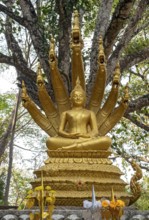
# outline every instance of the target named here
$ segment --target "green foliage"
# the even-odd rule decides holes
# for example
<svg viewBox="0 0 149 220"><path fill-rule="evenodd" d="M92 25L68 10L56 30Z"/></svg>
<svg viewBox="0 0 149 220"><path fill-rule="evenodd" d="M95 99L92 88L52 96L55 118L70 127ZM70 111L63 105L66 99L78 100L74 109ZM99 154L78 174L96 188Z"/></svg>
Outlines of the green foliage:
<svg viewBox="0 0 149 220"><path fill-rule="evenodd" d="M1 110L0 114L4 114L2 113L9 114L11 112L13 105L13 100L15 99L15 95L13 94L5 93L7 94L2 94L0 97L0 110Z"/></svg>
<svg viewBox="0 0 149 220"><path fill-rule="evenodd" d="M8 108L9 106L5 99L1 96L0 99L0 109L2 110Z"/></svg>
<svg viewBox="0 0 149 220"><path fill-rule="evenodd" d="M149 190L148 192L144 191L143 192L141 196L137 201L136 203L136 207L140 210L149 210Z"/></svg>
<svg viewBox="0 0 149 220"><path fill-rule="evenodd" d="M54 36L56 39L59 33L58 15L56 12L55 7L56 9L55 1L49 1L43 0L39 9L39 20L41 24L44 28L45 35L48 40L50 35ZM84 16L83 17L83 22L84 32L85 36L89 36L93 30L95 26L95 24L97 12L99 10L100 2L101 1L94 0L90 0L84 1L80 0L76 2L75 9L76 9L81 12L82 11ZM69 2L65 3L65 13L69 14L72 10L73 5L71 1L67 1ZM57 11L59 10L58 8Z"/></svg>
<svg viewBox="0 0 149 220"><path fill-rule="evenodd" d="M135 204L136 207L140 210L149 210L149 178L148 176L144 176L142 186L142 194L140 198L139 198Z"/></svg>
<svg viewBox="0 0 149 220"><path fill-rule="evenodd" d="M12 102L16 99L15 98L14 94L2 94L0 97L0 111L1 109L0 114L0 135L1 137L4 131L5 131L7 127L11 116L12 110L14 106L13 105L14 103Z"/></svg>
<svg viewBox="0 0 149 220"><path fill-rule="evenodd" d="M119 2L119 0L114 0L113 3L113 13L116 8Z"/></svg>
<svg viewBox="0 0 149 220"><path fill-rule="evenodd" d="M13 169L12 174L11 185L9 199L9 203L14 205L18 205L19 207L23 201L27 193L27 192L31 187L29 183L31 180L31 179L28 175L28 174L16 167L16 168Z"/></svg>
<svg viewBox="0 0 149 220"><path fill-rule="evenodd" d="M125 55L136 53L137 53L141 50L147 47L148 47L149 43L149 38L144 38L144 36L140 35L140 36L133 38L133 40L128 44L126 49L125 50Z"/></svg>
<svg viewBox="0 0 149 220"><path fill-rule="evenodd" d="M129 80L131 80L131 83L129 87L130 89L130 96L131 94L130 98L133 99L145 94L147 94L148 88L148 84L147 79L149 64L145 62L143 62L136 66L136 68L134 67L135 68L131 71L130 72ZM138 92L139 90L139 94Z"/></svg>
<svg viewBox="0 0 149 220"><path fill-rule="evenodd" d="M13 166L15 167L12 173L12 179L10 192L9 199L9 203L16 205L20 205L29 187L29 183L34 169L40 166L43 161L43 157L44 153L41 155L41 147L44 148L41 144L43 137L42 133L32 121L28 114L25 114L24 109L21 105L18 114L18 118L16 126L14 145ZM12 111L14 107L15 98L14 94L9 95L11 94L2 94L0 97L0 103L1 107L0 116L0 124L3 126L0 126L0 136L2 137L8 126ZM0 162L1 166L5 167L4 171L5 177L7 173L8 159L8 150L6 150L4 155L0 158ZM2 197L5 181L4 183L0 176L0 190L1 188L0 197L0 203L3 202L1 198ZM23 164L22 170L17 168ZM15 148L15 143L19 147L23 148ZM31 151L26 152L26 148L27 148ZM38 139L40 139L40 145L39 147ZM27 177L26 172L29 172ZM36 136L36 142L34 141ZM29 149L29 145L31 148ZM19 162L19 166L18 165Z"/></svg>
<svg viewBox="0 0 149 220"><path fill-rule="evenodd" d="M49 1L43 0L41 3L38 13L39 13L39 20L41 24L44 28L45 35L48 40L50 36L50 35L57 36L58 32L58 16L54 9L55 9L55 1Z"/></svg>
<svg viewBox="0 0 149 220"><path fill-rule="evenodd" d="M95 27L96 18L98 10L99 10L100 2L101 1L93 0L89 0L85 1L79 0L81 1L78 1L76 5L76 9L81 12L82 11L84 16L83 17L83 24L84 32L84 36L87 37L91 34Z"/></svg>
<svg viewBox="0 0 149 220"><path fill-rule="evenodd" d="M122 149L120 150L126 152L135 156L135 155L142 154L142 156L145 155L147 150L146 145L147 145L146 140L148 135L147 132L138 127L126 119L124 117L119 124L114 128L111 134L112 134L114 140L113 143L113 147Z"/></svg>
<svg viewBox="0 0 149 220"><path fill-rule="evenodd" d="M112 137L112 145L113 151L116 157L120 158L124 158L121 162L122 166L122 170L124 170L125 176L125 178L129 180L130 178L130 173L132 173L132 169L129 165L128 161L133 158L140 166L144 168L148 168L147 157L149 150L147 146L149 146L148 139L147 141L148 133L144 130L143 130L128 120L124 118L123 118L119 124L115 127L111 133Z"/></svg>

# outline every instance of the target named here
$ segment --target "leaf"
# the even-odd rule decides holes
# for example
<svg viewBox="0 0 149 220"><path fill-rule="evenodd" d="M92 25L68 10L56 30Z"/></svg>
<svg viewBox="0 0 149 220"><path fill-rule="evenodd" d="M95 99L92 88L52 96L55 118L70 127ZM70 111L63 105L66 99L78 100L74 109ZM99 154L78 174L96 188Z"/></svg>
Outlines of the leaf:
<svg viewBox="0 0 149 220"><path fill-rule="evenodd" d="M45 218L50 215L49 214L48 212L43 212L42 217L43 218Z"/></svg>
<svg viewBox="0 0 149 220"><path fill-rule="evenodd" d="M43 186L39 186L35 188L35 191L39 191L43 190Z"/></svg>
<svg viewBox="0 0 149 220"><path fill-rule="evenodd" d="M32 213L29 214L30 220L34 220L34 214Z"/></svg>
<svg viewBox="0 0 149 220"><path fill-rule="evenodd" d="M46 186L45 189L46 190L50 191L51 189L51 187L50 186Z"/></svg>
<svg viewBox="0 0 149 220"><path fill-rule="evenodd" d="M33 207L35 202L35 199L31 198L33 199L28 199L26 205L27 208L29 209Z"/></svg>

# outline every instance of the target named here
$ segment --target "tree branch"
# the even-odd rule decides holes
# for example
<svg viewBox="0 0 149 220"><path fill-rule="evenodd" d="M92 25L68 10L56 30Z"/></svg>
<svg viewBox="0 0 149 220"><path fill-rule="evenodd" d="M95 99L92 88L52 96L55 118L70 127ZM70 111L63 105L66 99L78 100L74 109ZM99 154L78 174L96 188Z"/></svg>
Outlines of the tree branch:
<svg viewBox="0 0 149 220"><path fill-rule="evenodd" d="M13 57L10 57L5 55L1 53L0 54L0 63L6 63L6 64L14 66L14 62Z"/></svg>
<svg viewBox="0 0 149 220"><path fill-rule="evenodd" d="M40 153L42 152L45 153L45 150L41 150L41 147L39 150L27 149L16 144L14 144L14 146L20 149L27 151L35 152Z"/></svg>
<svg viewBox="0 0 149 220"><path fill-rule="evenodd" d="M50 82L49 73L49 69L48 56L49 46L44 36L44 33L41 27L38 23L38 19L33 6L30 0L21 0L18 2L20 5L22 10L23 16L23 18L14 14L11 9L12 3L12 1L7 2L7 7L3 6L5 5L0 4L0 10L3 12L15 21L27 28L27 29L30 33L34 47L39 59L42 66L49 82Z"/></svg>
<svg viewBox="0 0 149 220"><path fill-rule="evenodd" d="M143 95L143 96L138 98L138 99L131 101L131 104L130 102L127 111L126 109L125 115L126 115L137 110L139 110L143 108L144 107L148 106L149 104L149 94L145 94L147 95Z"/></svg>
<svg viewBox="0 0 149 220"><path fill-rule="evenodd" d="M124 28L124 25L127 21L130 16L130 10L132 9L134 2L134 0L122 0L121 2L120 0L113 14L112 19L108 28L106 34L104 41L105 45L105 51L106 57L108 57L111 51L117 36L120 31L120 30Z"/></svg>
<svg viewBox="0 0 149 220"><path fill-rule="evenodd" d="M20 70L20 73L22 73L27 76L32 80L36 81L36 73L27 67L27 63L23 56L22 52L18 44L18 43L14 37L12 33L12 28L11 23L9 18L7 18L6 21L5 31L5 35L8 47L12 52L13 57L13 61L14 65L16 68L16 69ZM21 77L23 76L19 76L17 77Z"/></svg>
<svg viewBox="0 0 149 220"><path fill-rule="evenodd" d="M17 132L18 134L20 130L20 134L22 132L23 128L27 127L27 126L32 120L33 119L29 119L27 122L22 125L21 123L20 127L19 125L15 131L16 134L15 139L18 135Z"/></svg>
<svg viewBox="0 0 149 220"><path fill-rule="evenodd" d="M38 19L33 6L30 0L21 0L18 2L20 5L22 10L23 16L23 18L19 16L16 16L12 11L10 5L12 5L12 2L7 2L7 7L3 6L5 5L0 4L0 10L13 19L28 29L30 33L34 47L36 51L40 61L48 80L49 80L50 83L49 72L48 53L48 49L49 47L40 26L38 24Z"/></svg>
<svg viewBox="0 0 149 220"><path fill-rule="evenodd" d="M9 124L6 131L2 135L0 138L0 157L4 154L6 147L9 141L10 134L12 125L13 117L15 110L16 109L13 109L11 118L9 122Z"/></svg>
<svg viewBox="0 0 149 220"><path fill-rule="evenodd" d="M13 59L16 60L17 63L22 66L22 64L26 64L24 65L27 66L27 62L24 58L22 52L22 51L18 43L12 33L12 19L10 19L7 15L6 19L5 30L5 35L8 47L11 51L13 55ZM13 1L9 1L11 2L6 2L6 4L8 8L8 9L12 9L11 8L13 4Z"/></svg>
<svg viewBox="0 0 149 220"><path fill-rule="evenodd" d="M14 13L10 8L8 9L9 8L1 4L0 5L0 11L4 13L11 18L18 22L20 25L25 26L25 21L22 17L18 16L15 14Z"/></svg>
<svg viewBox="0 0 149 220"><path fill-rule="evenodd" d="M144 80L144 76L139 73L140 72L135 72L134 70L130 69L129 71L131 76L131 74L132 74L137 76L141 78L143 80Z"/></svg>
<svg viewBox="0 0 149 220"><path fill-rule="evenodd" d="M88 85L87 91L89 92L91 87L93 86L93 83L95 79L95 77L97 70L98 67L97 62L98 57L99 43L99 36L102 36L103 39L107 30L110 16L111 13L113 0L102 0L101 3L101 5L98 12L96 23L95 30L92 43L91 53L90 58L91 56L90 63L90 73Z"/></svg>
<svg viewBox="0 0 149 220"><path fill-rule="evenodd" d="M66 81L71 77L67 77L70 76L70 43L71 26L72 14L73 10L73 6L75 3L75 1L72 1L71 4L66 0L61 1L57 0L56 1L56 10L59 15L58 25L59 29L58 42L59 42L58 55L58 66L60 70L63 74L63 76L65 76L64 80L65 84L70 91L69 84L70 86L70 80ZM69 9L69 10L67 9L68 7Z"/></svg>
<svg viewBox="0 0 149 220"><path fill-rule="evenodd" d="M128 43L132 38L134 35L135 30L139 20L141 20L143 14L145 10L147 5L148 5L148 0L140 0L140 1L136 10L136 11L135 15L131 18L129 23L128 24L127 28L126 28L124 33L116 47L116 48L112 54L108 61L108 67L107 65L108 73L108 82L110 82L112 78L113 72L113 71L118 60L122 52L125 48Z"/></svg>
<svg viewBox="0 0 149 220"><path fill-rule="evenodd" d="M27 22L28 20L28 24L26 25L32 24L36 24L38 22L38 18L32 3L30 0L20 0L19 3L20 4L23 15L23 17Z"/></svg>
<svg viewBox="0 0 149 220"><path fill-rule="evenodd" d="M148 126L133 118L134 117L129 114L125 114L124 117L128 119L136 125L141 128L147 131L149 131L149 126Z"/></svg>
<svg viewBox="0 0 149 220"><path fill-rule="evenodd" d="M20 100L21 96L21 93L20 88L17 96L17 100L14 113L12 123L11 131L11 135L9 145L9 162L8 171L5 190L4 200L4 204L7 205L8 203L8 198L10 186L10 182L12 173L12 169L13 157L13 148L14 138L16 123L17 119L17 115L19 107L19 106L21 99Z"/></svg>
<svg viewBox="0 0 149 220"><path fill-rule="evenodd" d="M127 153L124 149L124 147L122 150L114 148L115 149L117 154L123 158L129 163L130 163L130 160L133 159L138 160L136 161L140 163L139 164L140 168L145 169L147 171L149 171L148 161L147 163L146 161L146 165L148 166L145 166L141 164L142 160L137 156L135 155L131 155ZM144 159L143 162L145 162Z"/></svg>
<svg viewBox="0 0 149 220"><path fill-rule="evenodd" d="M135 51L134 53L126 55L123 59L120 60L121 71L123 71L143 61L144 60L149 59L149 47L146 47L139 51Z"/></svg>
<svg viewBox="0 0 149 220"><path fill-rule="evenodd" d="M149 21L147 20L147 22L146 23L137 28L136 31L134 32L135 36L137 34L143 30L144 31L145 29L148 28L149 25ZM148 19L148 18L147 18Z"/></svg>
<svg viewBox="0 0 149 220"><path fill-rule="evenodd" d="M8 47L11 50L14 64L15 68L16 66L17 74L17 78L20 82L21 84L22 80L26 83L26 86L28 90L29 95L33 98L36 103L39 104L39 101L37 97L37 93L36 78L36 73L29 68L28 68L26 60L24 58L21 50L18 43L12 33L12 25L11 20L8 16L6 19L5 31L5 35ZM9 8L10 6L10 2L8 6ZM21 87L20 85L19 87Z"/></svg>
<svg viewBox="0 0 149 220"><path fill-rule="evenodd" d="M26 28L27 28L30 34L34 48L36 52L42 67L50 84L51 84L50 75L50 70L48 58L49 46L47 42L47 39L45 38L43 29L41 24L39 25L37 16L33 6L30 0L20 0L19 2L23 15L23 16L27 22L26 24Z"/></svg>

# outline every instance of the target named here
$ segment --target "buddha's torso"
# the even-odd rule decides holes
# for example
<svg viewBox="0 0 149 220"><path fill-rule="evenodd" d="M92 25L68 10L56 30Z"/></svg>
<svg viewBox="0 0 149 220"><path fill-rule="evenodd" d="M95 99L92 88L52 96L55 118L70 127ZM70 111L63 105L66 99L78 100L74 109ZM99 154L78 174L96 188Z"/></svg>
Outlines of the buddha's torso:
<svg viewBox="0 0 149 220"><path fill-rule="evenodd" d="M66 116L66 120L68 124L69 129L69 133L84 133L84 134L88 133L88 130L87 130L90 120L90 111L89 111L85 109L81 109L77 110L71 109L73 110L67 111Z"/></svg>

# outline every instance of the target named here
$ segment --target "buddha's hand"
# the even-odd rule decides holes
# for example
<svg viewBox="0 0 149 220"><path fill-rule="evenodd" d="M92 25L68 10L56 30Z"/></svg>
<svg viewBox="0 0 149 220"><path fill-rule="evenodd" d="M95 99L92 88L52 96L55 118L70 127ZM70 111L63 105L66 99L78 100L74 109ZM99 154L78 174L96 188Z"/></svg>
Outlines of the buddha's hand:
<svg viewBox="0 0 149 220"><path fill-rule="evenodd" d="M79 137L84 138L91 138L91 135L89 134L80 133L79 136Z"/></svg>
<svg viewBox="0 0 149 220"><path fill-rule="evenodd" d="M66 138L70 138L75 139L79 138L79 133L69 133L64 131L60 131L58 132L59 136Z"/></svg>
<svg viewBox="0 0 149 220"><path fill-rule="evenodd" d="M76 139L80 137L80 133L70 133L69 135L69 139L70 138Z"/></svg>
<svg viewBox="0 0 149 220"><path fill-rule="evenodd" d="M79 138L88 138L92 137L88 134L80 133L71 133L69 137L72 138L76 139Z"/></svg>

